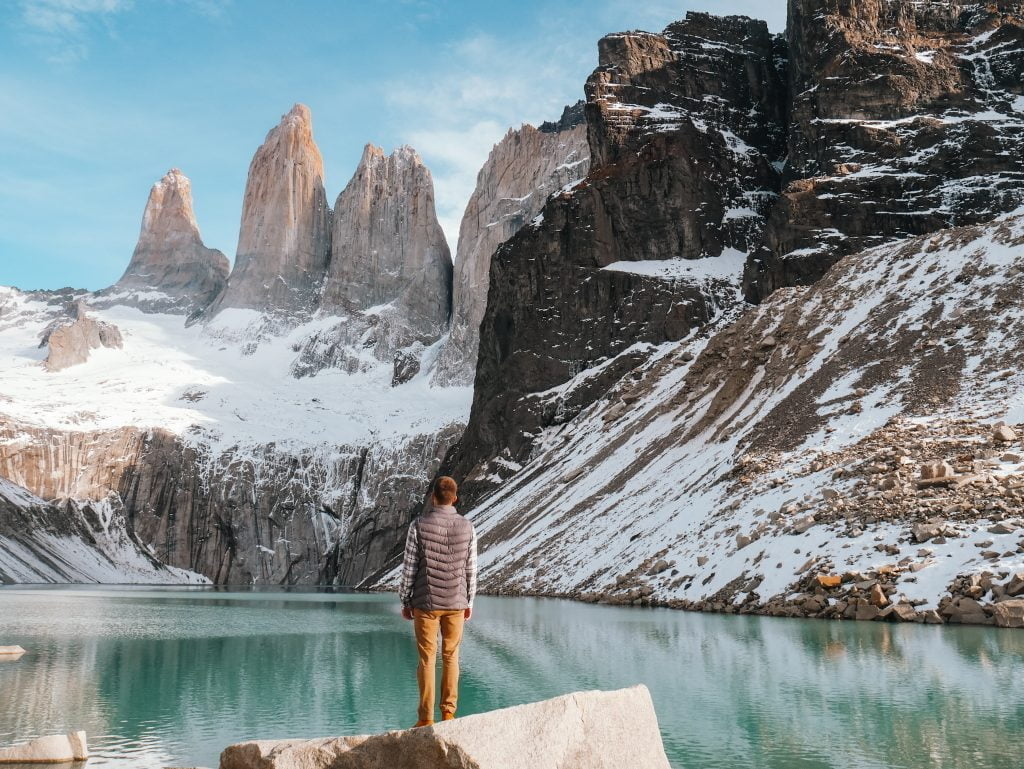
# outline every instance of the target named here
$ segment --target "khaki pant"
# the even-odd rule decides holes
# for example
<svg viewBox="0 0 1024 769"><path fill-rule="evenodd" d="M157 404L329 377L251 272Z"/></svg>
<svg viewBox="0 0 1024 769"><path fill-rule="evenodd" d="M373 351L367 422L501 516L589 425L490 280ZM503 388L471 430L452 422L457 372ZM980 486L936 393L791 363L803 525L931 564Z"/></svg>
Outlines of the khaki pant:
<svg viewBox="0 0 1024 769"><path fill-rule="evenodd" d="M419 657L417 676L420 695L418 717L420 721L434 721L434 715L437 640L439 630L442 637L441 713L455 713L458 695L459 665L458 658L465 620L464 610L444 611L430 611L414 609L414 628Z"/></svg>

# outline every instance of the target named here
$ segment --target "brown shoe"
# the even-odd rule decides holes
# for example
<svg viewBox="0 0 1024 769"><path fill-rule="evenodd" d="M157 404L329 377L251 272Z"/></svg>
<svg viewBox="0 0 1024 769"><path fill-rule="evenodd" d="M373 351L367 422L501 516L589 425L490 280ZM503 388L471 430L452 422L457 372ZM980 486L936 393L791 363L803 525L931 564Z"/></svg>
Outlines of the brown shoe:
<svg viewBox="0 0 1024 769"><path fill-rule="evenodd" d="M419 720L413 728L418 728L422 727L431 726L435 723L431 720Z"/></svg>
<svg viewBox="0 0 1024 769"><path fill-rule="evenodd" d="M442 712L442 721L447 721L455 719L455 712Z"/></svg>

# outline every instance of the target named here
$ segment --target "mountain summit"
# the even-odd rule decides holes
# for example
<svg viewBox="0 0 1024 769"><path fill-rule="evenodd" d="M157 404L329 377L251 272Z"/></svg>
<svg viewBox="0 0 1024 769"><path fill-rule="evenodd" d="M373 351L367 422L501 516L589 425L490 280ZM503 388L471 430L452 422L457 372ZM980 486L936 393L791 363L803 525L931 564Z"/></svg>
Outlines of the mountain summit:
<svg viewBox="0 0 1024 769"><path fill-rule="evenodd" d="M149 311L193 311L205 307L223 290L229 271L228 259L219 250L208 248L203 243L193 210L190 180L177 168L173 168L151 188L145 209L139 238L130 262L123 275L110 289L100 294L100 303L129 302Z"/></svg>
<svg viewBox="0 0 1024 769"><path fill-rule="evenodd" d="M324 174L322 157L313 137L311 113L306 105L296 104L267 135L251 161L244 197L239 238L234 267L228 280L227 288L211 309L211 314L228 307L281 311L309 308L314 303L330 255L330 214L323 182Z"/></svg>

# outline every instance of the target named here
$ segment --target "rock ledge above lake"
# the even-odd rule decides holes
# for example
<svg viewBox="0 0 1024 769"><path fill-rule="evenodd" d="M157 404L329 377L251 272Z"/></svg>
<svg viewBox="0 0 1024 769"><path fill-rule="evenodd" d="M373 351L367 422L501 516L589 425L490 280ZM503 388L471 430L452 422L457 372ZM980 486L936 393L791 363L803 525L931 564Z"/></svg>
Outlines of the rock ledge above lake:
<svg viewBox="0 0 1024 769"><path fill-rule="evenodd" d="M303 740L259 741L232 745L221 754L220 769L444 769L619 769L630 766L639 769L668 769L669 765L665 754L650 693L643 685L611 692L592 691L575 693L540 702L465 717L427 727L374 735Z"/></svg>

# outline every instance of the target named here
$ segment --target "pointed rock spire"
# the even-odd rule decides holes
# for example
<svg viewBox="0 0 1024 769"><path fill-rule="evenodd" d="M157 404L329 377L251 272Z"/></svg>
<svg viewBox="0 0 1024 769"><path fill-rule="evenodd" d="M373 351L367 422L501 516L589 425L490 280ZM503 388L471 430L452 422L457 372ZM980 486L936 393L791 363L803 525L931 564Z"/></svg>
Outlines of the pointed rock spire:
<svg viewBox="0 0 1024 769"><path fill-rule="evenodd" d="M330 253L329 209L323 182L323 159L313 137L310 109L297 103L268 134L251 161L245 192L236 260L225 291L210 311L215 312L226 307L248 308L261 310L298 311L312 309L323 279Z"/></svg>
<svg viewBox="0 0 1024 769"><path fill-rule="evenodd" d="M162 311L199 309L209 304L224 287L229 269L228 259L219 250L207 248L203 242L194 216L190 180L179 170L174 168L152 186L146 206L138 241L129 265L119 281L100 295L100 302L125 301L148 310Z"/></svg>
<svg viewBox="0 0 1024 769"><path fill-rule="evenodd" d="M368 144L353 178L337 198L333 218L331 260L323 291L322 306L326 309L353 311L386 305L424 342L436 340L442 333L450 312L452 263L446 239L436 217L432 176L415 150L407 146L399 147L388 157L380 148Z"/></svg>
<svg viewBox="0 0 1024 769"><path fill-rule="evenodd" d="M454 278L451 332L442 349L434 376L435 384L468 386L473 384L479 344L479 330L486 308L491 258L497 248L537 216L552 193L585 177L589 168L589 152L583 106L581 102L565 109L560 121L544 123L539 128L526 124L509 132L492 150L477 177L477 186L467 205L460 228Z"/></svg>

